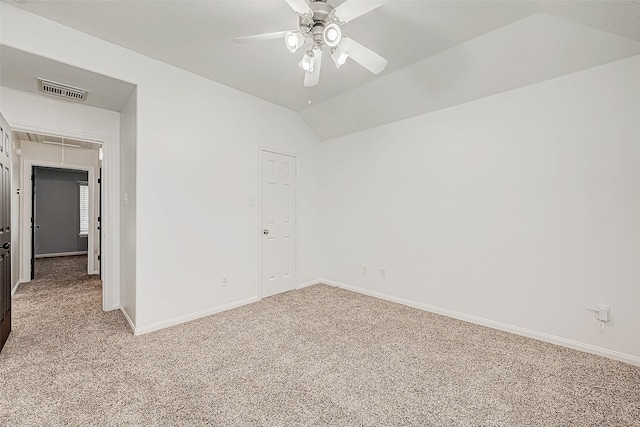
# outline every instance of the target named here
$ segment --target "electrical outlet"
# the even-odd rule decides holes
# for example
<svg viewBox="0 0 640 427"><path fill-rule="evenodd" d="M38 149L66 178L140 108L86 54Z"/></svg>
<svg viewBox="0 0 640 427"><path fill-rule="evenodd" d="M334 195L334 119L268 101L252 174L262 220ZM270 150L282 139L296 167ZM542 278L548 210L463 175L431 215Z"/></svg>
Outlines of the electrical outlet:
<svg viewBox="0 0 640 427"><path fill-rule="evenodd" d="M367 274L367 266L368 265L364 264L362 266L362 274Z"/></svg>
<svg viewBox="0 0 640 427"><path fill-rule="evenodd" d="M380 271L380 277L385 278L386 276L386 270L385 268L381 268Z"/></svg>
<svg viewBox="0 0 640 427"><path fill-rule="evenodd" d="M596 317L598 320L606 322L609 321L609 313L610 307L609 305L601 304L596 304Z"/></svg>
<svg viewBox="0 0 640 427"><path fill-rule="evenodd" d="M228 284L228 275L222 275L221 278L221 286L227 286Z"/></svg>

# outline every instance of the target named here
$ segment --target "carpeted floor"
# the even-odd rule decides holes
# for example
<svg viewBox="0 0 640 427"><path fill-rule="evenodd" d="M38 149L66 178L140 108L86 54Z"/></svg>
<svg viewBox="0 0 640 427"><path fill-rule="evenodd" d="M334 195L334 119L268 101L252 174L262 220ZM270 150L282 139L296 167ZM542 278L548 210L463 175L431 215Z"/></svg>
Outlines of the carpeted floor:
<svg viewBox="0 0 640 427"><path fill-rule="evenodd" d="M38 287L57 287L74 284L78 282L86 282L91 279L97 279L97 276L91 276L87 275L87 255L81 255L79 256L53 257L45 258L37 258L34 265L35 269L34 276L38 281Z"/></svg>
<svg viewBox="0 0 640 427"><path fill-rule="evenodd" d="M0 357L0 426L202 426L565 426L640 426L640 368L322 285L278 295L253 304L143 336L132 336L120 312L102 312L100 281L84 272L82 260L72 258L40 265L40 279L21 286L13 301L14 330Z"/></svg>

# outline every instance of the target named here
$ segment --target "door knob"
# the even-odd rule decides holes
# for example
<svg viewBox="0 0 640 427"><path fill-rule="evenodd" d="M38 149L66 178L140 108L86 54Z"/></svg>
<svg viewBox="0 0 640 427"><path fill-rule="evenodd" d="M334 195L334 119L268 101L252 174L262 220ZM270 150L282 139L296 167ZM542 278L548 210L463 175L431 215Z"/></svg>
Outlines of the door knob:
<svg viewBox="0 0 640 427"><path fill-rule="evenodd" d="M2 249L7 250L9 250L11 245L10 244L9 242L5 242L2 246Z"/></svg>
<svg viewBox="0 0 640 427"><path fill-rule="evenodd" d="M266 230L263 230L263 234L268 235L269 234L269 230L268 229L264 229Z"/></svg>

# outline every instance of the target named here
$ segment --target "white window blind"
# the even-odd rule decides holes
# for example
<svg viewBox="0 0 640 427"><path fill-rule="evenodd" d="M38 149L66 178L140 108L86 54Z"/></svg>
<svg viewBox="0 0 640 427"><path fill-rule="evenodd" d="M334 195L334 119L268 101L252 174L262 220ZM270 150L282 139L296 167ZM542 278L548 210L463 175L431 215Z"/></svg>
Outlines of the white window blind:
<svg viewBox="0 0 640 427"><path fill-rule="evenodd" d="M89 194L88 183L79 182L80 206L80 235L87 235L89 230Z"/></svg>

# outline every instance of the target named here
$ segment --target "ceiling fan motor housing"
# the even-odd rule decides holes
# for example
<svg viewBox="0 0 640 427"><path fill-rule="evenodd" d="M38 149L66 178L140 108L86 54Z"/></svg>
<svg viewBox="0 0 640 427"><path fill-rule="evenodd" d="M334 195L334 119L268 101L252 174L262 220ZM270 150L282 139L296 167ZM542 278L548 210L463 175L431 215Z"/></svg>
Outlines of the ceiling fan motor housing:
<svg viewBox="0 0 640 427"><path fill-rule="evenodd" d="M299 25L301 32L312 39L315 46L318 47L325 43L324 36L325 27L334 21L332 14L334 8L330 5L326 3L326 0L318 0L310 2L309 6L313 12L312 16L311 14L300 16Z"/></svg>

